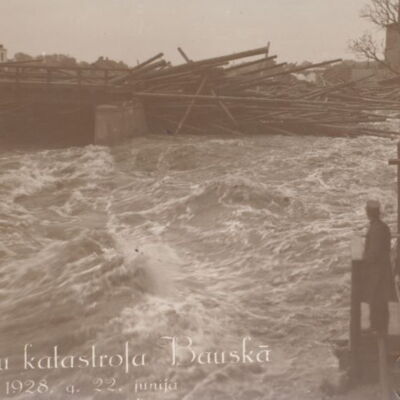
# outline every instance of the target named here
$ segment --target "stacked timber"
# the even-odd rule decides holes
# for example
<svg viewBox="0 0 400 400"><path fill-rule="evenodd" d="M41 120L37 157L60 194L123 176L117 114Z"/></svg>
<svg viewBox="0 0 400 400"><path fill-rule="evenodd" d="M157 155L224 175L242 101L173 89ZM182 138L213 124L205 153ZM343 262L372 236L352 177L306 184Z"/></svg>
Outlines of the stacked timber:
<svg viewBox="0 0 400 400"><path fill-rule="evenodd" d="M168 133L178 133L184 130L190 132L226 132L235 134L250 133L307 134L337 136L354 136L363 135L386 136L395 136L399 133L377 129L374 123L386 121L387 117L378 111L398 111L400 104L400 99L386 97L382 90L375 93L363 93L359 88L362 81L369 79L368 77L359 80L319 87L315 84L298 78L299 74L311 71L317 71L329 65L343 61L338 59L302 66L288 67L286 63L276 63L277 56L268 56L268 46L239 53L198 61L192 61L181 48L177 49L186 62L177 66L171 66L142 75L140 80L130 81L134 95L144 101L147 114L152 125ZM235 60L242 60L253 56L251 61L231 65Z"/></svg>
<svg viewBox="0 0 400 400"><path fill-rule="evenodd" d="M180 47L178 51L184 60L181 65L172 65L164 59L162 52L132 68L102 68L97 66L75 67L49 66L39 62L0 64L0 85L13 85L17 87L70 88L75 88L122 94L131 98L139 98L144 104L149 123L153 130L171 133L190 132L197 133L222 132L234 134L252 133L305 134L339 136L373 135L378 136L395 136L399 133L378 129L380 124L400 109L400 90L394 85L383 85L371 88L363 85L371 76L356 80L344 82L339 79L316 83L305 79L306 74L318 72L343 60L337 59L311 64L296 66L277 61L277 55L269 55L269 46L193 62ZM20 102L12 102L0 96L0 112L7 112L20 106Z"/></svg>

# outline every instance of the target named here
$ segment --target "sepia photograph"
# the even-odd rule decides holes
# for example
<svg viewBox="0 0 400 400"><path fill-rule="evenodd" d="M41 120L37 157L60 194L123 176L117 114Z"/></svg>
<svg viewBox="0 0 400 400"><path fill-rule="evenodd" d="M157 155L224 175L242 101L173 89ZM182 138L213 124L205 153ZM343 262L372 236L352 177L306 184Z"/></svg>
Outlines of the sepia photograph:
<svg viewBox="0 0 400 400"><path fill-rule="evenodd" d="M0 0L0 400L400 400L400 0Z"/></svg>

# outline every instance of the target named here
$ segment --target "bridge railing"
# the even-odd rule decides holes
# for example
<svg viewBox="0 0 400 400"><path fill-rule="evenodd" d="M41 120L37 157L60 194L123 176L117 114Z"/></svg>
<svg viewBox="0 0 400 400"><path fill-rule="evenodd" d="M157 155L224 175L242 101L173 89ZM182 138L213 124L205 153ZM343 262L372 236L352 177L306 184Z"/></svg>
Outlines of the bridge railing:
<svg viewBox="0 0 400 400"><path fill-rule="evenodd" d="M0 64L0 82L9 82L17 84L32 83L48 85L57 84L88 85L92 84L105 86L109 85L111 80L124 74L129 74L129 69L124 68L118 69L93 68L77 67L60 67L52 66L30 65L4 65Z"/></svg>
<svg viewBox="0 0 400 400"><path fill-rule="evenodd" d="M106 87L114 87L136 83L153 72L167 67L167 63L163 60L155 62L158 58L162 57L162 52L151 59L132 68L108 68L93 66L52 66L48 65L19 62L15 63L0 63L0 84L9 84L18 86L25 85L42 85L50 87L59 85L80 87L85 86Z"/></svg>

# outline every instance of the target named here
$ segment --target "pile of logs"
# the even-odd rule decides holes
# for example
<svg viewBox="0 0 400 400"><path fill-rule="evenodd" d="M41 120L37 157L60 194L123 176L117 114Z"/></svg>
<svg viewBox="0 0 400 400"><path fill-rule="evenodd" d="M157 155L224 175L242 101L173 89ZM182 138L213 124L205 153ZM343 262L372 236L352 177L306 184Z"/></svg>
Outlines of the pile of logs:
<svg viewBox="0 0 400 400"><path fill-rule="evenodd" d="M288 67L286 63L276 63L277 56L269 56L268 47L264 47L239 53L193 62L182 49L177 48L184 60L184 64L173 66L160 64L161 55L157 55L145 65L146 71L138 71L133 75L126 74L114 80L120 84L129 84L132 88L133 94L144 102L147 115L154 130L170 133L179 133L185 131L196 133L223 132L237 134L250 133L307 134L337 136L356 136L360 135L395 136L399 133L380 129L374 123L386 121L387 117L381 110L398 112L400 105L400 90L383 88L360 90L360 83L370 77L343 83L337 83L323 87L299 78L298 74L320 69L324 67L342 61L337 59L304 66ZM242 61L249 57L253 58L249 61Z"/></svg>
<svg viewBox="0 0 400 400"><path fill-rule="evenodd" d="M397 113L400 108L400 82L373 87L363 84L373 76L351 81L310 81L305 78L343 60L338 59L312 64L293 66L277 61L277 55L269 55L269 46L194 62L181 48L177 48L183 59L183 64L173 66L165 60L162 52L132 68L107 69L94 66L72 67L47 66L39 63L0 63L0 84L9 84L63 88L74 87L103 90L109 93L121 93L143 101L149 123L153 131L167 133L191 132L196 133L223 132L233 134L255 133L304 134L342 136L372 135L393 137L399 133L382 129L382 122ZM6 98L0 105L0 112L19 105L9 105Z"/></svg>

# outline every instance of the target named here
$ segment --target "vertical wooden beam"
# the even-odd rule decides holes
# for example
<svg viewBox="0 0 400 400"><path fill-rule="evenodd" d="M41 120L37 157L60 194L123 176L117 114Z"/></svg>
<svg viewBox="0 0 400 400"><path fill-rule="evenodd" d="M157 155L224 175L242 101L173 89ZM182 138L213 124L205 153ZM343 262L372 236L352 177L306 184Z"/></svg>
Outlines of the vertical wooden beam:
<svg viewBox="0 0 400 400"><path fill-rule="evenodd" d="M185 123L197 99L196 97L201 94L201 92L203 89L207 81L208 77L209 76L204 76L197 90L195 95L192 99L183 116L174 134L178 134L181 130Z"/></svg>
<svg viewBox="0 0 400 400"><path fill-rule="evenodd" d="M362 266L362 260L352 260L351 277L351 291L350 324L350 353L351 357L350 374L351 381L356 384L359 380L361 375L360 356L361 324L361 287L360 274Z"/></svg>
<svg viewBox="0 0 400 400"><path fill-rule="evenodd" d="M238 128L239 126L238 122L236 120L228 108L225 104L225 103L219 100L215 91L216 90L211 90L212 95L217 98L217 100L218 104L223 111L227 116L230 121L231 121L235 128Z"/></svg>
<svg viewBox="0 0 400 400"><path fill-rule="evenodd" d="M77 72L77 79L79 87L81 87L82 81L82 70L78 69Z"/></svg>
<svg viewBox="0 0 400 400"><path fill-rule="evenodd" d="M400 163L397 163L397 234L400 234ZM397 241L397 247L396 266L396 270L399 274L400 272L400 239L398 236ZM397 160L400 160L400 140L397 144Z"/></svg>
<svg viewBox="0 0 400 400"><path fill-rule="evenodd" d="M397 235L399 235L400 233L400 140L397 144L397 159L393 159L389 160L389 165L396 165L397 167ZM396 274L400 272L400 237L398 237L397 240L397 244L396 248L397 252L396 263Z"/></svg>
<svg viewBox="0 0 400 400"><path fill-rule="evenodd" d="M16 67L16 80L17 86L20 82L20 68L18 67Z"/></svg>
<svg viewBox="0 0 400 400"><path fill-rule="evenodd" d="M387 356L387 352L386 335L384 334L378 334L377 339L379 359L379 372L381 391L381 400L392 400L388 373Z"/></svg>
<svg viewBox="0 0 400 400"><path fill-rule="evenodd" d="M230 121L231 121L235 129L240 127L238 123L228 108L222 100L217 99L217 102L219 106L222 110L227 116ZM177 47L179 52L187 63L191 63L192 61L183 50L181 47ZM213 96L217 98L217 95L214 89L212 89L211 92ZM269 45L268 43L268 47L266 55L267 54L268 54Z"/></svg>
<svg viewBox="0 0 400 400"><path fill-rule="evenodd" d="M17 102L20 103L21 101L21 94L20 83L20 79L21 71L19 67L16 67L16 94Z"/></svg>
<svg viewBox="0 0 400 400"><path fill-rule="evenodd" d="M48 88L50 88L52 79L52 71L51 69L47 69L47 74L46 78L47 80L47 84Z"/></svg>

